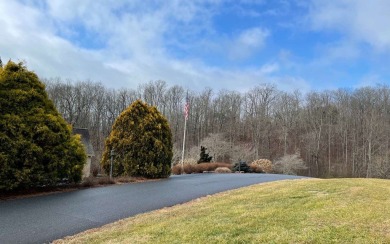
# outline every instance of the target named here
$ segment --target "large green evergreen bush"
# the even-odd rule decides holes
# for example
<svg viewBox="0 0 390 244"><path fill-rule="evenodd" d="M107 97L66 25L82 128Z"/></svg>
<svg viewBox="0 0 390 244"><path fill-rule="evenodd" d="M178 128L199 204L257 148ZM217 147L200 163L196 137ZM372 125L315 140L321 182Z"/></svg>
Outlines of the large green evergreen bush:
<svg viewBox="0 0 390 244"><path fill-rule="evenodd" d="M164 178L169 176L171 171L172 151L172 134L168 123L166 119L155 107L149 106L138 99L119 115L114 124L110 135L106 142L105 149L102 159L102 165L106 172L110 172L110 163L111 151L113 148L115 153L114 157L113 176L119 176L123 175L132 176L141 176L151 178Z"/></svg>
<svg viewBox="0 0 390 244"><path fill-rule="evenodd" d="M82 169L87 158L79 137L71 135L71 128L60 115L47 95L44 84L40 82L36 74L30 71L22 63L16 64L10 60L4 67L0 68L0 191L6 191L19 188L54 185L65 179L72 182L81 181Z"/></svg>

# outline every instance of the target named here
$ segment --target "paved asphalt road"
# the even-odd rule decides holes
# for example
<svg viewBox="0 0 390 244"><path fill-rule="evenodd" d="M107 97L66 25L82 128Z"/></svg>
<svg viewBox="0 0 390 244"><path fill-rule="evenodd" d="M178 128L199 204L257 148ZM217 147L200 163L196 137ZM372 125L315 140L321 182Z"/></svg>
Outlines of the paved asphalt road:
<svg viewBox="0 0 390 244"><path fill-rule="evenodd" d="M293 176L263 174L196 174L192 175L173 176L165 180L132 184L116 185L87 189L64 193L21 199L5 201L0 201L0 244L25 243L48 243L53 240L70 235L141 213L186 202L199 197L241 187L259 183L287 179L301 178Z"/></svg>

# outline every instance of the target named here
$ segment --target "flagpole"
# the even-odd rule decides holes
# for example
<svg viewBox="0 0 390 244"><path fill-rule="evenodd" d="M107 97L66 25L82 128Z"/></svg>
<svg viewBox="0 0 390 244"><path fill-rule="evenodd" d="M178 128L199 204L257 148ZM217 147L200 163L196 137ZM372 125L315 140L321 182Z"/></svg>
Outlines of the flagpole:
<svg viewBox="0 0 390 244"><path fill-rule="evenodd" d="M182 175L184 172L184 155L185 149L186 135L187 119L188 118L185 118L184 129L183 144L182 152L181 167L182 171L181 169Z"/></svg>
<svg viewBox="0 0 390 244"><path fill-rule="evenodd" d="M186 135L186 131L187 123L189 112L189 107L188 90L187 92L186 99L184 109L184 128L183 145L182 151L181 168L181 172L183 175L184 171L184 159L185 149Z"/></svg>

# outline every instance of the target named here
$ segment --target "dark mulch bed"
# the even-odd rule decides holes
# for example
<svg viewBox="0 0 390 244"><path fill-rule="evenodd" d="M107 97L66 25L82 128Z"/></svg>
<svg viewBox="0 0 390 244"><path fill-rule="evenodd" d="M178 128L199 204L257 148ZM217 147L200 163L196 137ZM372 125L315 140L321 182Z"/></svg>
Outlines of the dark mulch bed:
<svg viewBox="0 0 390 244"><path fill-rule="evenodd" d="M115 184L137 183L148 181L155 181L160 179L149 179L142 177L119 177L112 180L107 177L91 177L84 180L79 184L72 184L57 186L44 187L40 187L28 189L21 189L9 192L0 191L0 201L4 201L8 200L26 198L45 195L74 191L84 189L96 187L100 187Z"/></svg>
<svg viewBox="0 0 390 244"><path fill-rule="evenodd" d="M57 193L63 192L67 192L76 190L84 188L86 188L80 185L68 185L66 186L61 186L43 187L28 189L22 189L14 191L8 192L4 192L0 191L0 201L15 199L31 197Z"/></svg>

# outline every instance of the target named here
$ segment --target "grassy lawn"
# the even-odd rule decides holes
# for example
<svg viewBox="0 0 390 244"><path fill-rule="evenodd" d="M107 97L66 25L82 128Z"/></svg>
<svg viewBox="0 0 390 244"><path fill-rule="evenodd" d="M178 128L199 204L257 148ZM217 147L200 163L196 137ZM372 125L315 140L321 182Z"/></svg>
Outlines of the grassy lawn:
<svg viewBox="0 0 390 244"><path fill-rule="evenodd" d="M390 243L390 181L373 179L334 179L328 180L308 179L306 180L291 180L262 184L231 191L203 198L184 204L140 215L130 218L54 242L57 243Z"/></svg>

